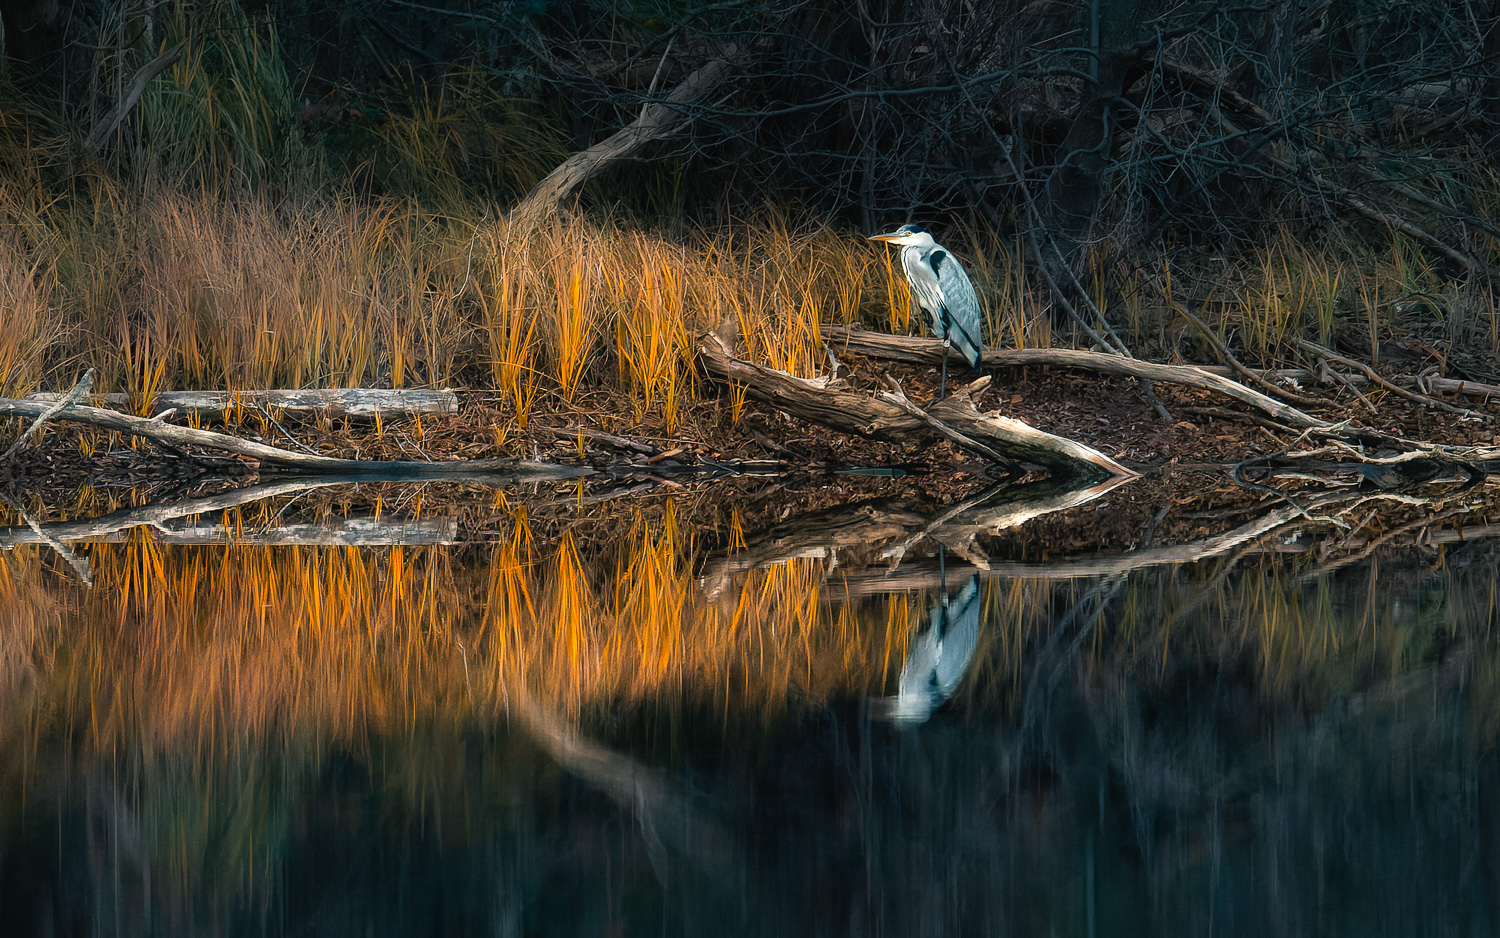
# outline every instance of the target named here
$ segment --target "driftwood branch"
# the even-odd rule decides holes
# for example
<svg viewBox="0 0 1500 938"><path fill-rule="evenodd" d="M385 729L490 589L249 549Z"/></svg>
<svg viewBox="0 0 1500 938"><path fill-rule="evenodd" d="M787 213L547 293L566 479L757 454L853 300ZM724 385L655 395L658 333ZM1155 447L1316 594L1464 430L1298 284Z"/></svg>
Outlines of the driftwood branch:
<svg viewBox="0 0 1500 938"><path fill-rule="evenodd" d="M81 581L87 586L92 586L91 563L89 556L79 557L70 548L48 532L25 512L22 507L0 491L0 501L9 506L29 530L38 543L45 544L50 547L69 564Z"/></svg>
<svg viewBox="0 0 1500 938"><path fill-rule="evenodd" d="M689 75L660 102L647 104L634 122L604 140L571 156L544 178L510 213L511 230L526 230L534 227L550 215L578 188L609 166L634 157L648 144L671 136L683 121L686 106L712 91L723 80L739 57L733 49L725 56L714 59Z"/></svg>
<svg viewBox="0 0 1500 938"><path fill-rule="evenodd" d="M148 84L163 71L175 64L186 48L188 40L184 39L141 68L134 76L121 98L103 117L87 139L87 148L96 153L124 119L139 100Z"/></svg>
<svg viewBox="0 0 1500 938"><path fill-rule="evenodd" d="M882 397L894 403L903 411L921 421L939 435L960 447L979 454L997 463L1004 463L1012 461L980 442L959 432L920 408L906 396L899 383L887 375L884 380L892 388L891 392L882 395Z"/></svg>
<svg viewBox="0 0 1500 938"><path fill-rule="evenodd" d="M573 478L593 473L589 468L510 460L458 460L438 462L400 461L376 461L338 458L294 452L212 431L179 426L99 408L72 404L54 419L82 423L127 433L176 448L197 447L248 457L264 465L313 473L378 473L412 478L465 475L500 475L515 479L552 479ZM0 417L37 417L55 405L40 402L0 398Z"/></svg>
<svg viewBox="0 0 1500 938"><path fill-rule="evenodd" d="M990 367L1040 365L1071 368L1147 379L1217 392L1257 408L1277 420L1301 428L1321 428L1330 424L1224 377L1194 366L1158 364L1124 356L1072 349L986 349L983 354L983 366ZM840 325L830 325L823 328L824 337L843 352L872 358L928 364L941 364L943 353L942 343L935 339L889 335Z"/></svg>
<svg viewBox="0 0 1500 938"><path fill-rule="evenodd" d="M1038 465L1058 474L1083 478L1128 477L1135 474L1107 456L1080 443L1040 431L1018 420L978 412L971 398L989 383L984 378L927 409L923 416L914 416L887 395L876 396L843 390L840 382L827 379L801 379L784 372L733 358L720 336L710 332L699 337L699 363L710 379L743 386L748 395L796 417L843 432L874 439L895 441L929 437L935 433L928 417L936 419L962 437L980 443L979 455Z"/></svg>
<svg viewBox="0 0 1500 938"><path fill-rule="evenodd" d="M44 410L33 422L0 457L0 465L8 463L25 443L43 427L46 422L77 402L91 390L95 376L95 370L90 367L72 389L59 397L56 403Z"/></svg>
<svg viewBox="0 0 1500 938"><path fill-rule="evenodd" d="M172 410L184 415L193 414L213 415L241 408L262 408L294 414L320 414L330 417L384 418L421 415L449 415L458 413L457 395L452 390L335 388L323 389L218 391L164 391L152 397L147 417ZM131 396L121 393L94 395L92 403L116 407L129 406ZM62 397L54 393L39 393L28 396L27 400L54 401Z"/></svg>

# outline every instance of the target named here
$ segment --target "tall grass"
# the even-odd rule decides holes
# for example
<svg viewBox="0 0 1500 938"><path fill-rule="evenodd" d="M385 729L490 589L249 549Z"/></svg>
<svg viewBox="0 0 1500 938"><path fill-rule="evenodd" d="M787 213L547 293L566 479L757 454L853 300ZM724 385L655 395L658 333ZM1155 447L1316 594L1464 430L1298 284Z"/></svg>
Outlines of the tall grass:
<svg viewBox="0 0 1500 938"><path fill-rule="evenodd" d="M44 268L42 259L30 256L16 244L14 238L0 236L0 309L5 310L5 325L0 330L0 397L17 397L36 389L43 380L50 350L63 340L63 316L52 300L55 281L52 271Z"/></svg>
<svg viewBox="0 0 1500 938"><path fill-rule="evenodd" d="M12 392L67 385L87 366L98 369L100 390L129 390L140 403L160 389L358 386L491 386L509 403L513 428L524 428L539 399L564 407L601 390L628 404L628 420L671 432L693 402L719 391L698 386L692 366L697 335L712 329L733 336L739 355L798 376L814 376L828 369L822 326L849 320L896 332L917 331L908 287L893 252L823 225L796 226L772 213L756 223L670 236L607 221L578 220L515 234L493 208L474 201L435 211L410 198L275 199L164 187L141 192L96 175L85 194L48 201L12 185L0 184L0 219L8 227L0 284L9 312L0 344L0 381ZM1408 245L1397 244L1378 261L1292 243L1286 235L1262 249L1253 266L1214 276L1176 264L1093 277L1093 292L1133 328L1133 341L1172 316L1171 291L1210 305L1223 332L1260 363L1294 358L1297 337L1329 341L1337 327L1354 323L1378 338L1404 317L1438 308L1454 343L1465 337L1493 345L1497 329L1492 299L1480 289L1439 292L1432 268ZM988 344L1023 346L1050 343L1045 307L1027 286L1022 253L995 233L973 231L955 237L982 300ZM737 417L744 399L731 392L730 415Z"/></svg>
<svg viewBox="0 0 1500 938"><path fill-rule="evenodd" d="M134 50L143 62L180 41L188 40L180 59L159 79L148 85L138 105L140 141L125 149L135 158L137 175L152 174L207 187L258 190L268 180L291 181L306 172L312 155L294 121L292 83L277 49L276 35L270 23L252 23L238 3L212 0L197 6L177 5L163 22L157 46ZM124 48L101 51L100 74L126 78L139 64ZM115 27L123 34L136 31L128 20ZM155 31L149 29L139 42L147 42Z"/></svg>
<svg viewBox="0 0 1500 938"><path fill-rule="evenodd" d="M0 212L20 235L8 241L4 288L17 297L5 348L24 388L67 383L82 366L98 368L101 388L148 396L158 390L189 387L494 386L507 398L521 427L539 396L570 402L583 393L608 391L628 398L634 422L675 429L687 404L701 397L692 366L696 335L728 324L743 356L802 377L827 369L822 323L910 314L903 280L894 313L868 301L892 291L883 249L826 228L795 229L782 222L669 237L612 223L572 222L520 235L476 204L463 213L432 213L413 200L348 198L314 203L161 190L147 198L100 180L90 197L37 204L12 189L0 190Z"/></svg>

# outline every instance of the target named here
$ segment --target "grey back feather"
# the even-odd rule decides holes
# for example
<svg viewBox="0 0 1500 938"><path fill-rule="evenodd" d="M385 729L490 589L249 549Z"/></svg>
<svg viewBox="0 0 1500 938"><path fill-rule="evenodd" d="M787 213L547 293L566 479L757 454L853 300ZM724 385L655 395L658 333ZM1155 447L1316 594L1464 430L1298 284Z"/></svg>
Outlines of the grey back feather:
<svg viewBox="0 0 1500 938"><path fill-rule="evenodd" d="M962 266L945 248L935 244L931 247L908 246L902 250L902 261L917 304L928 314L930 331L939 338L948 340L977 372L980 368L982 349L982 313L975 290Z"/></svg>

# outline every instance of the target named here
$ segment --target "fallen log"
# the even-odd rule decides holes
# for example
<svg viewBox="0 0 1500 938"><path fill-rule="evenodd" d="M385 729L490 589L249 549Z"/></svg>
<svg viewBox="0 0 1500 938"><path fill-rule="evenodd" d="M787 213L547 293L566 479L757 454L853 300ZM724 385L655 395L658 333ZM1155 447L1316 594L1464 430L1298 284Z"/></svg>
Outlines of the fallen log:
<svg viewBox="0 0 1500 938"><path fill-rule="evenodd" d="M1330 424L1236 382L1196 366L1158 364L1122 356L1075 349L986 349L983 353L983 366L988 367L1039 365L1080 369L1165 382L1217 392L1261 410L1279 421L1301 428L1326 428ZM824 338L842 352L871 358L934 365L942 363L944 350L941 340L878 333L843 325L823 326Z"/></svg>
<svg viewBox="0 0 1500 938"><path fill-rule="evenodd" d="M384 418L424 415L449 415L458 413L457 395L451 390L335 388L325 389L219 391L170 391L158 393L151 401L146 416L151 416L171 410L181 414L215 415L241 408L262 408L294 414L321 414L329 417ZM113 407L129 407L130 396L122 393L92 395L92 402ZM50 402L60 400L64 395L45 392L29 395L25 400Z"/></svg>
<svg viewBox="0 0 1500 938"><path fill-rule="evenodd" d="M395 520L370 517L347 517L325 522L308 522L244 527L227 523L207 524L185 519L157 522L151 525L154 541L164 545L191 546L233 545L237 546L326 547L450 546L459 543L457 518L443 518L412 520ZM126 530L98 532L76 529L65 538L55 538L62 543L120 543L130 540L131 534ZM33 531L0 529L0 550L30 544L50 544L46 537ZM54 533L45 524L41 529L49 536Z"/></svg>
<svg viewBox="0 0 1500 938"><path fill-rule="evenodd" d="M173 448L196 447L248 457L262 465L319 474L377 473L402 478L420 478L464 476L502 476L513 481L527 481L575 478L593 473L589 468L504 459L440 461L378 461L338 458L306 453L299 453L217 432L175 425L159 420L142 418L109 410L73 404L51 418L58 421L82 423L127 433ZM54 406L44 402L0 398L0 417L40 417Z"/></svg>
<svg viewBox="0 0 1500 938"><path fill-rule="evenodd" d="M971 398L988 384L987 376L915 415L916 406L899 393L865 394L842 390L837 379L801 379L787 373L733 358L722 338L711 332L699 337L699 363L709 378L728 384L743 386L748 395L791 415L844 432L879 440L896 441L942 436L991 460L997 455L1013 461L1038 465L1060 476L1087 479L1102 479L1114 476L1132 477L1137 474L1100 452L1075 441L1040 431L1018 420L977 410Z"/></svg>
<svg viewBox="0 0 1500 938"><path fill-rule="evenodd" d="M1420 379L1417 385L1429 393L1436 392L1478 397L1486 403L1493 399L1500 400L1500 386L1477 382L1446 378L1432 377Z"/></svg>

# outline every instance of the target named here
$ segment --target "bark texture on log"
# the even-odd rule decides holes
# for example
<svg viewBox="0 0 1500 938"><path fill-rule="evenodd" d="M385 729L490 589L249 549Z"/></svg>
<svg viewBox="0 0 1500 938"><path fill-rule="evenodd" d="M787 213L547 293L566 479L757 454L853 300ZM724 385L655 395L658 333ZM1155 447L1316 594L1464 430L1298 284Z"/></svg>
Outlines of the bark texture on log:
<svg viewBox="0 0 1500 938"><path fill-rule="evenodd" d="M327 389L221 391L217 390L161 392L152 399L148 417L170 410L186 413L213 415L237 408L267 408L294 414L320 413L330 417L392 417L412 415L449 415L458 413L458 396L451 390L337 388ZM129 395L121 393L93 395L94 402L116 407L129 405ZM26 401L55 401L61 399L61 394L45 392L27 396Z"/></svg>
<svg viewBox="0 0 1500 938"><path fill-rule="evenodd" d="M720 382L744 385L747 394L791 415L837 430L879 440L896 441L939 436L927 420L909 413L892 393L872 395L841 390L838 382L827 379L805 379L734 358L719 335L708 333L699 338L699 361L708 376ZM1018 420L991 413L980 413L971 397L989 382L985 377L927 409L926 414L982 446L975 450L988 459L993 451L1008 459L1039 465L1057 474L1082 478L1132 477L1136 474L1104 454L1075 441L1040 431Z"/></svg>
<svg viewBox="0 0 1500 938"><path fill-rule="evenodd" d="M985 349L982 364L986 367L1042 365L1080 369L1176 384L1217 392L1250 405L1287 424L1302 428L1325 428L1330 424L1231 380L1196 366L1166 365L1121 356L1074 349ZM838 351L861 356L914 363L941 364L944 350L940 340L920 337L897 336L839 325L824 326L824 337Z"/></svg>

